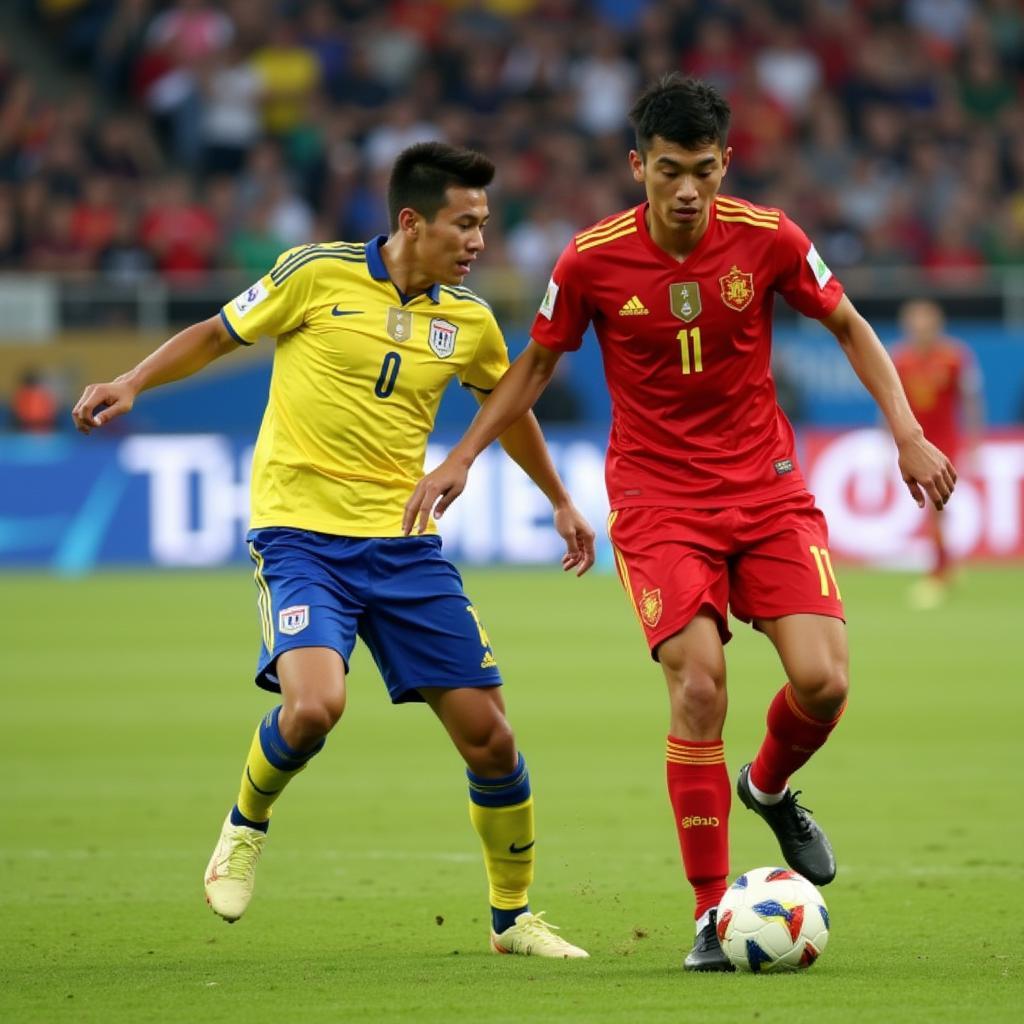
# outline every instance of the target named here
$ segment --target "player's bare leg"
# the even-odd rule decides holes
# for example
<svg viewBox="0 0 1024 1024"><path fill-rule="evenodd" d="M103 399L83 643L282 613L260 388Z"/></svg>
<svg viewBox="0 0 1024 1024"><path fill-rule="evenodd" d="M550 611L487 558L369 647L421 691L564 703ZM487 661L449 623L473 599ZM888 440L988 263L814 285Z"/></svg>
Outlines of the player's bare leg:
<svg viewBox="0 0 1024 1024"><path fill-rule="evenodd" d="M930 505L927 508L926 533L930 542L933 561L927 574L916 581L910 589L909 600L912 607L918 610L931 610L943 604L946 598L950 581L950 556L943 532L943 514Z"/></svg>
<svg viewBox="0 0 1024 1024"><path fill-rule="evenodd" d="M758 621L757 626L767 635L777 649L789 680L774 698L768 713L768 731L754 762L741 768L736 790L744 805L759 814L775 832L787 864L817 885L825 885L835 877L836 863L830 842L807 808L802 807L788 787L788 779L823 745L844 711L848 689L848 653L845 625L839 618L805 614Z"/></svg>
<svg viewBox="0 0 1024 1024"><path fill-rule="evenodd" d="M557 928L544 920L543 913L530 913L527 890L533 879L535 844L533 805L529 774L508 722L500 687L448 689L424 687L419 691L443 724L466 763L470 798L470 817L482 845L488 879L492 915L491 946L495 952L565 959L587 957L587 952L556 935Z"/></svg>
<svg viewBox="0 0 1024 1024"><path fill-rule="evenodd" d="M666 763L667 784L686 875L695 892L696 940L683 965L687 971L730 971L734 969L720 947L716 930L716 907L726 888L728 869L728 821L731 793L721 737L727 708L726 673L724 653L716 618L701 612L684 629L661 643L656 652L667 682L670 706L670 729L667 742Z"/></svg>
<svg viewBox="0 0 1024 1024"><path fill-rule="evenodd" d="M287 784L323 745L326 736L344 711L346 693L344 663L339 654L327 648L313 647L287 651L280 656L275 669L282 688L282 705L268 713L257 728L243 772L238 800L226 819L203 879L206 898L213 911L230 923L244 914L253 894L256 869L266 841L272 805Z"/></svg>

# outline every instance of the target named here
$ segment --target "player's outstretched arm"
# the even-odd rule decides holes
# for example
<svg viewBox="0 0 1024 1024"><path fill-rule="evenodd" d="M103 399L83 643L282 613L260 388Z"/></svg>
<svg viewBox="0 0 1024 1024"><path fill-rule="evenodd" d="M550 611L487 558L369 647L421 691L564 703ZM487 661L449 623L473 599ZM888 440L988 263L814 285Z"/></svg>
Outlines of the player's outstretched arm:
<svg viewBox="0 0 1024 1024"><path fill-rule="evenodd" d="M494 390L484 403L464 435L438 467L419 481L406 504L403 519L403 530L407 535L415 529L421 534L426 528L432 512L438 519L463 491L469 470L478 454L532 407L552 376L560 354L531 341L505 373Z"/></svg>
<svg viewBox="0 0 1024 1024"><path fill-rule="evenodd" d="M71 411L76 429L85 434L130 411L138 394L144 390L187 377L197 372L220 356L238 347L219 315L193 325L176 334L129 371L110 382L88 385Z"/></svg>
<svg viewBox="0 0 1024 1024"><path fill-rule="evenodd" d="M844 296L832 314L821 321L834 334L855 372L877 403L891 430L897 446L899 468L910 493L922 509L930 499L937 510L942 510L955 488L956 472L948 457L928 441L912 412L892 361L871 326L857 311L848 297Z"/></svg>

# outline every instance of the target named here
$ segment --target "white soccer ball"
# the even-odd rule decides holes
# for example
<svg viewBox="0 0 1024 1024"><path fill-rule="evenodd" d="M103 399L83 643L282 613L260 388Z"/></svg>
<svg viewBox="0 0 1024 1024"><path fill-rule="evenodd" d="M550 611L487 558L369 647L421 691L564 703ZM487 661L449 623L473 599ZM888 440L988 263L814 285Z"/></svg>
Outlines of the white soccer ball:
<svg viewBox="0 0 1024 1024"><path fill-rule="evenodd" d="M787 868L761 867L742 873L726 891L718 907L717 932L723 951L739 970L757 973L798 970L811 966L825 949L829 933L829 916L826 905L817 888L800 874Z"/></svg>

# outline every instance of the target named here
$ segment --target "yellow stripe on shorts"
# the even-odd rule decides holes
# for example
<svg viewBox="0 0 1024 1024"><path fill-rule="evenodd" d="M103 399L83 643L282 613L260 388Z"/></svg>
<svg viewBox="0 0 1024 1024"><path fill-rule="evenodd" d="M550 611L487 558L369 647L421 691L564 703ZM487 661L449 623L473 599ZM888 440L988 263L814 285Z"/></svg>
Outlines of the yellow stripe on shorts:
<svg viewBox="0 0 1024 1024"><path fill-rule="evenodd" d="M258 589L257 603L261 622L261 631L264 645L269 653L273 654L274 642L274 632L272 622L272 603L269 588L263 576L263 558L255 548L254 544L250 541L249 546L250 555L255 564L254 579Z"/></svg>

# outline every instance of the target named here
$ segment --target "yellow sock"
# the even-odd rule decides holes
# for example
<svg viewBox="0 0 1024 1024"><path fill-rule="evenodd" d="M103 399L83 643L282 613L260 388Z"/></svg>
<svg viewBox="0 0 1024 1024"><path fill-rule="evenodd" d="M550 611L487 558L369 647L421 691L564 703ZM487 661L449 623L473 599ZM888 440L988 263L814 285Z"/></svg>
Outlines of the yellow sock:
<svg viewBox="0 0 1024 1024"><path fill-rule="evenodd" d="M236 807L239 813L249 821L259 823L269 820L273 804L289 781L303 769L311 758L322 748L324 740L308 752L296 752L283 740L278 727L279 706L262 718L253 738L243 771Z"/></svg>
<svg viewBox="0 0 1024 1024"><path fill-rule="evenodd" d="M470 818L481 840L488 879L490 904L495 908L513 910L528 905L528 890L534 875L534 829L533 800L531 796L526 802L507 807L485 807L470 801Z"/></svg>
<svg viewBox="0 0 1024 1024"><path fill-rule="evenodd" d="M481 841L488 880L491 907L501 910L515 910L528 906L528 889L533 880L534 868L534 806L525 762L520 754L517 770L505 778L489 779L467 772L470 785L470 819Z"/></svg>

